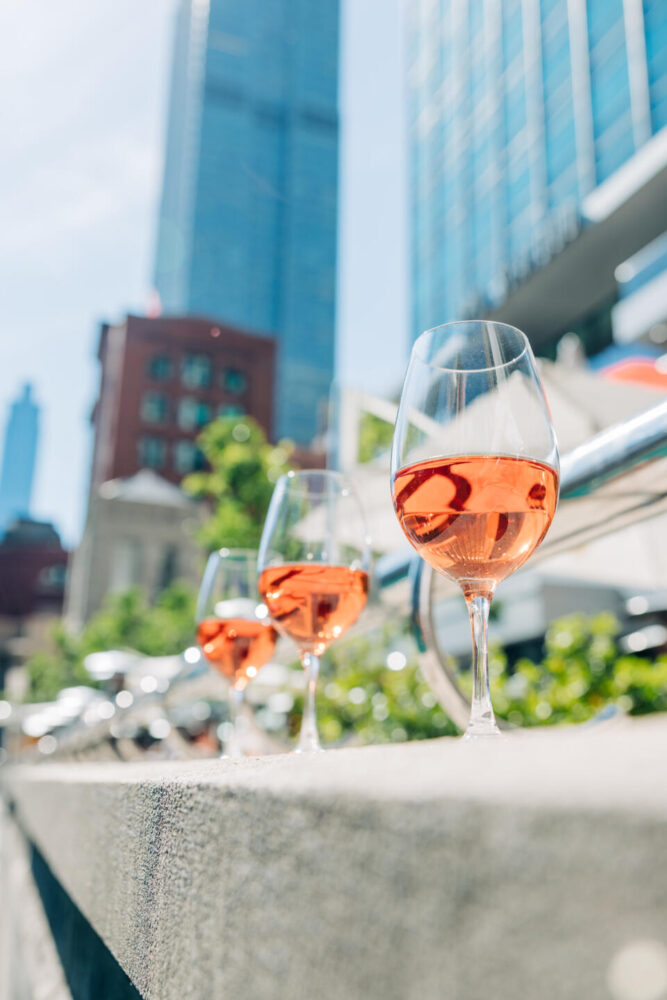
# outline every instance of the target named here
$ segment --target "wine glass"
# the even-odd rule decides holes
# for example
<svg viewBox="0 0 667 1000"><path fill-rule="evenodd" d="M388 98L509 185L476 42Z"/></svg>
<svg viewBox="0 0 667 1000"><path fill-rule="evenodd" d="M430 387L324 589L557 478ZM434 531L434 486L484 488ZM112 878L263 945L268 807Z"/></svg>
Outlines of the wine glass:
<svg viewBox="0 0 667 1000"><path fill-rule="evenodd" d="M257 592L256 551L222 548L209 556L203 577L196 606L197 640L205 659L228 680L230 722L223 757L239 757L243 755L239 733L239 713L247 684L272 656L277 639L277 633L268 620L267 608L260 602Z"/></svg>
<svg viewBox="0 0 667 1000"><path fill-rule="evenodd" d="M462 589L469 611L473 640L473 705L465 739L498 735L489 689L487 651L489 609L497 584L521 566L542 541L553 519L558 497L559 459L550 414L528 339L519 329L492 321L453 322L422 333L413 346L397 416L392 451L392 494L395 511L405 535L423 559Z"/></svg>
<svg viewBox="0 0 667 1000"><path fill-rule="evenodd" d="M369 579L370 547L362 507L351 483L339 473L319 469L287 472L276 484L264 527L258 558L259 588L276 629L296 642L306 675L307 692L297 752L320 751L315 708L315 693L321 656L331 643L340 637L357 619L367 601Z"/></svg>

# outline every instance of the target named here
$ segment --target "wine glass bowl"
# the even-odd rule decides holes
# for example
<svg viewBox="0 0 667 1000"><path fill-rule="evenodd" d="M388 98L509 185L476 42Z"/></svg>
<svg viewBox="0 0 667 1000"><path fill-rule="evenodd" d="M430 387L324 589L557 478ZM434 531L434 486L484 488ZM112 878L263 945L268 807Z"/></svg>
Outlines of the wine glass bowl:
<svg viewBox="0 0 667 1000"><path fill-rule="evenodd" d="M277 631L296 642L306 674L307 693L297 752L320 750L315 711L315 691L319 669L319 658L356 620L366 604L368 592L370 545L362 509L352 484L341 474L327 470L291 471L277 482L266 519L258 559L259 589Z"/></svg>
<svg viewBox="0 0 667 1000"><path fill-rule="evenodd" d="M268 611L258 598L256 573L257 557L256 551L222 548L209 557L199 592L196 611L197 640L205 659L228 681L231 731L226 742L224 756L243 756L239 730L239 713L247 684L271 658L277 641L277 633L268 620Z"/></svg>
<svg viewBox="0 0 667 1000"><path fill-rule="evenodd" d="M489 606L498 583L519 568L542 541L554 516L558 494L558 454L551 419L528 340L521 331L500 323L473 321L449 324L424 333L415 343L402 391L392 448L392 497L399 523L412 546L438 572L459 584L468 605L473 633L473 704L467 738L498 734L488 689L487 636Z"/></svg>
<svg viewBox="0 0 667 1000"><path fill-rule="evenodd" d="M308 563L266 568L262 573L259 585L275 625L298 645L301 650L319 656L356 621L367 600L368 576L364 570L341 566L333 566Z"/></svg>
<svg viewBox="0 0 667 1000"><path fill-rule="evenodd" d="M238 689L245 689L249 680L256 676L260 667L271 658L276 642L275 630L257 617L255 612L251 612L247 618L239 616L247 609L237 606L229 609L231 613L228 617L221 618L215 617L207 618L200 622L197 631L198 643L206 659ZM217 612L225 616L225 611L220 607Z"/></svg>
<svg viewBox="0 0 667 1000"><path fill-rule="evenodd" d="M394 505L403 530L419 554L436 569L459 584L467 597L482 593L492 596L496 586L523 564L541 541L549 527L555 511L558 486L557 473L544 463L503 455L494 456L470 455L435 459L415 464L399 471L394 479Z"/></svg>

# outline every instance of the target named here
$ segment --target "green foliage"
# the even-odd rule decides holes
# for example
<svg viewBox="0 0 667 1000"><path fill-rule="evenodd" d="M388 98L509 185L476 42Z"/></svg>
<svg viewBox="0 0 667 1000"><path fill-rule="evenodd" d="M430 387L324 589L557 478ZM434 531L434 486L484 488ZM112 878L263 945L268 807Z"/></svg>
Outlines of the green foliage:
<svg viewBox="0 0 667 1000"><path fill-rule="evenodd" d="M503 650L494 650L489 657L493 703L498 715L519 726L585 722L610 704L632 715L667 710L667 656L661 655L656 660L620 654L616 641L618 624L611 613L591 617L576 615L553 622L545 638L545 657L540 664L523 658L510 670ZM407 649L405 637L392 628L371 636L337 643L325 658L318 696L318 717L323 738L329 743L353 737L364 743L429 738L456 733L456 729L437 703L432 691L421 676L413 653L401 671L390 671L386 665L387 652L396 647ZM298 697L289 721L293 733L298 731L303 700ZM469 673L462 674L462 688L470 681Z"/></svg>
<svg viewBox="0 0 667 1000"><path fill-rule="evenodd" d="M154 606L149 605L143 592L136 588L109 597L101 609L90 621L79 636L70 635L60 624L54 629L52 650L36 654L26 664L28 683L26 702L53 700L62 688L82 684L95 687L83 664L84 657L92 652L114 649L129 649L151 656L177 654L193 642L195 594L184 583L175 583L161 594Z"/></svg>
<svg viewBox="0 0 667 1000"><path fill-rule="evenodd" d="M25 700L29 702L40 702L54 700L60 690L67 687L83 685L94 686L88 673L83 666L83 659L78 638L71 636L62 625L57 625L52 635L52 650L37 653L29 659L26 665L28 687Z"/></svg>
<svg viewBox="0 0 667 1000"><path fill-rule="evenodd" d="M85 655L95 651L114 649L131 649L149 656L169 655L180 652L193 641L195 597L190 587L183 583L175 583L160 594L154 605L150 605L141 589L135 588L108 597L102 608L87 624L80 638L81 647Z"/></svg>
<svg viewBox="0 0 667 1000"><path fill-rule="evenodd" d="M198 443L210 467L208 471L193 473L184 480L183 486L192 496L212 501L213 513L199 531L199 541L209 551L225 546L239 548L256 548L259 543L262 527L276 479L289 469L289 457L294 447L288 442L281 442L277 447L269 444L262 428L250 416L220 418L207 426L198 439Z"/></svg>
<svg viewBox="0 0 667 1000"><path fill-rule="evenodd" d="M524 658L508 669L506 654L497 649L491 653L490 666L493 701L498 715L519 726L584 722L609 704L632 715L667 710L667 655L654 659L619 654L616 638L618 625L612 615L603 614L590 618L579 614L555 621L546 634L544 660L538 664ZM419 672L413 645L404 630L392 625L366 635L337 643L324 657L318 695L318 718L324 742L392 742L452 735L457 732ZM152 608L138 589L111 597L78 638L58 627L53 635L53 651L36 655L27 664L29 682L28 701L52 700L63 687L91 683L82 661L89 652L114 648L130 648L147 655L176 654L193 642L194 594L185 586L177 583L164 592ZM304 701L299 694L287 721L293 736L298 731ZM391 670L387 665L387 654L393 650L406 656L403 669Z"/></svg>
<svg viewBox="0 0 667 1000"><path fill-rule="evenodd" d="M608 705L613 705L622 711L635 715L667 710L667 656L661 655L654 661L637 656L620 654L616 641L619 626L613 615L604 613L591 617L579 614L557 620L549 627L545 639L545 657L539 665L527 659L519 660L511 673L507 670L504 654L495 653L490 664L493 703L499 715L520 726L583 722Z"/></svg>
<svg viewBox="0 0 667 1000"><path fill-rule="evenodd" d="M394 429L392 424L374 414L366 412L361 416L359 431L358 458L361 463L369 462L390 448Z"/></svg>
<svg viewBox="0 0 667 1000"><path fill-rule="evenodd" d="M352 739L360 743L394 742L455 734L456 729L441 708L427 683L421 677L414 654L404 634L391 626L372 634L347 640L332 647L323 660L322 668L323 674L318 690L317 712L320 731L324 742L331 743ZM399 652L407 650L406 664L401 670L390 670L387 665L387 654L398 647ZM288 724L293 735L298 732L303 705L303 697L297 697Z"/></svg>

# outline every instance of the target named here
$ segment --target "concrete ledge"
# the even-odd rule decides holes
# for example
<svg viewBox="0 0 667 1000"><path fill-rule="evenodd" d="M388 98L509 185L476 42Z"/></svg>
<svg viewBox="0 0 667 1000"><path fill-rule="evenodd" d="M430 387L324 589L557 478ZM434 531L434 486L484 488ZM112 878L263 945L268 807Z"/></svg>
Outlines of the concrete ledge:
<svg viewBox="0 0 667 1000"><path fill-rule="evenodd" d="M4 770L3 787L25 835L34 841L61 883L142 994L152 1000L227 998L234 1000L381 1000L493 1000L631 998L614 990L614 969L641 939L656 940L655 955L667 942L667 723L663 717L625 725L527 734L475 746L449 740L233 762L47 765Z"/></svg>
<svg viewBox="0 0 667 1000"><path fill-rule="evenodd" d="M0 1000L72 1000L39 894L32 877L30 851L9 815L0 803L0 834L2 886L0 916Z"/></svg>

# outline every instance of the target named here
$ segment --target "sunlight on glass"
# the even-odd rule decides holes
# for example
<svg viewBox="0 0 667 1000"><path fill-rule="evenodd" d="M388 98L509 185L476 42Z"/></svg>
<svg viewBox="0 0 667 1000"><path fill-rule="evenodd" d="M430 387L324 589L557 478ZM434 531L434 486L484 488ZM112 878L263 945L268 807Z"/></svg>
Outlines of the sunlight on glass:
<svg viewBox="0 0 667 1000"><path fill-rule="evenodd" d="M148 732L152 738L158 740L164 739L171 733L171 727L169 721L163 718L158 718L151 722L148 728Z"/></svg>
<svg viewBox="0 0 667 1000"><path fill-rule="evenodd" d="M393 671L400 671L406 666L407 660L405 654L398 650L394 650L387 655L386 664L389 669Z"/></svg>
<svg viewBox="0 0 667 1000"><path fill-rule="evenodd" d="M235 441L239 443L246 442L250 437L250 430L247 424L240 422L233 427L232 434Z"/></svg>
<svg viewBox="0 0 667 1000"><path fill-rule="evenodd" d="M52 735L48 734L39 739L37 746L40 753L48 755L54 752L57 748L57 740Z"/></svg>

